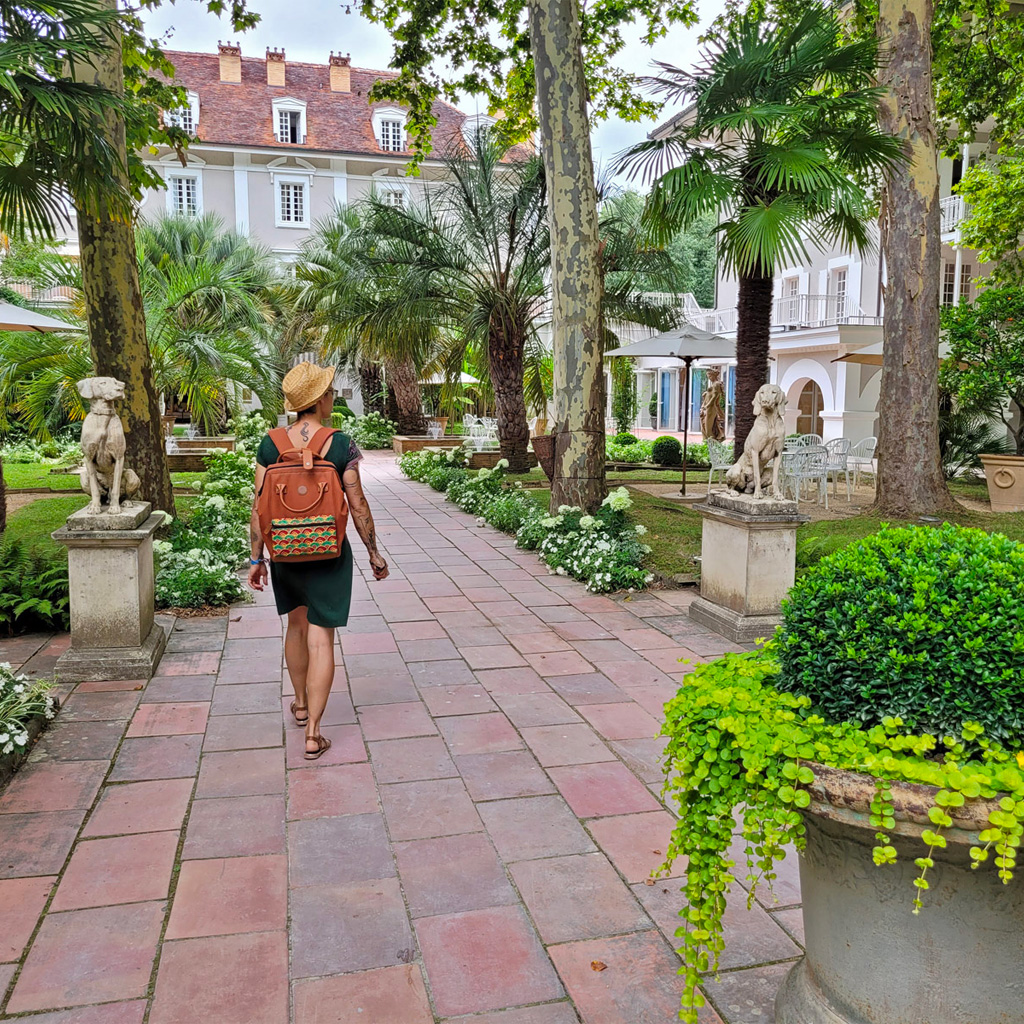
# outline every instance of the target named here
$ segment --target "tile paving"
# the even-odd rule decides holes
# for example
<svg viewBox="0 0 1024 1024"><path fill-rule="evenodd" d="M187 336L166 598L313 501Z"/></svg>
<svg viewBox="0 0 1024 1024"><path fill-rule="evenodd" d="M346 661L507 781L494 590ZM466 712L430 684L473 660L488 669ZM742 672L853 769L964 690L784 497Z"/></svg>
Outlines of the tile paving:
<svg viewBox="0 0 1024 1024"><path fill-rule="evenodd" d="M388 455L368 457L364 474L393 577L378 586L357 574L351 626L339 632L335 686L324 727L335 746L320 762L305 762L301 734L287 713L290 689L282 664L282 626L268 595L210 618L172 619L169 650L153 680L80 684L0 799L0 1017L45 1024L550 1024L665 1024L676 1019L680 987L673 944L681 902L678 878L649 880L667 845L673 817L658 798L661 708L683 680L687 665L729 649L729 643L686 618L686 592L646 593L621 600L591 595L427 489L400 477ZM748 912L742 890L730 898L721 980L707 979L702 1024L770 1024L776 986L802 950L795 857L781 864L775 900L763 895ZM0 643L0 656L39 676L49 671L68 638L24 637Z"/></svg>

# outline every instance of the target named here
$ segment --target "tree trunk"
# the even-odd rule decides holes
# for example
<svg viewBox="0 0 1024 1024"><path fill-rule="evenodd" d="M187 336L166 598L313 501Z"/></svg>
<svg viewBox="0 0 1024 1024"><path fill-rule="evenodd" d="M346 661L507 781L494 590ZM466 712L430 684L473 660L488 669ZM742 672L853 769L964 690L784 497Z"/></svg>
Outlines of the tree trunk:
<svg viewBox="0 0 1024 1024"><path fill-rule="evenodd" d="M159 396L156 391L140 290L133 221L112 212L103 203L98 210L88 210L76 201L82 282L93 361L97 375L114 377L125 382L126 395L118 410L123 424L127 445L125 464L136 472L141 482L140 497L173 515L174 500L161 429ZM109 37L103 36L92 66L78 68L79 76L120 95L125 90L120 43L113 46ZM118 153L126 176L127 158L124 122L108 113L104 134L106 143ZM102 0L102 7L116 10L116 0Z"/></svg>
<svg viewBox="0 0 1024 1024"><path fill-rule="evenodd" d="M743 444L754 423L753 402L758 389L769 380L769 354L773 291L773 279L771 275L756 274L739 277L737 336L736 345L737 359L735 401L735 418L734 449L737 459L743 449Z"/></svg>
<svg viewBox="0 0 1024 1024"><path fill-rule="evenodd" d="M386 410L386 396L380 364L369 362L362 362L359 367L360 385L364 413L377 412L384 416Z"/></svg>
<svg viewBox="0 0 1024 1024"><path fill-rule="evenodd" d="M600 325L601 288L597 202L590 138L578 0L529 0L529 23L537 90L537 104L549 202L552 260L553 328L553 375L555 406L555 463L551 495L552 510L565 503L593 512L605 497L605 444L602 357Z"/></svg>
<svg viewBox="0 0 1024 1024"><path fill-rule="evenodd" d="M397 432L403 435L422 436L426 434L426 421L422 411L422 400L418 373L412 358L402 360L388 361L387 366L388 381L395 394Z"/></svg>
<svg viewBox="0 0 1024 1024"><path fill-rule="evenodd" d="M942 472L938 433L939 299L941 251L938 171L931 64L932 0L881 0L877 28L883 52L889 53L880 70L880 84L887 88L880 119L882 128L903 140L907 163L890 172L883 198L881 220L882 249L886 268L883 332L883 362L880 385L877 494L874 510L877 514L909 519L953 506Z"/></svg>
<svg viewBox="0 0 1024 1024"><path fill-rule="evenodd" d="M492 329L489 341L489 369L495 401L498 434L501 456L509 461L509 472L515 473L526 472L531 468L529 462L529 430L523 386L523 358L524 348L521 335L501 324L497 329Z"/></svg>
<svg viewBox="0 0 1024 1024"><path fill-rule="evenodd" d="M6 485L3 476L3 465L2 456L0 456L0 537L6 529Z"/></svg>

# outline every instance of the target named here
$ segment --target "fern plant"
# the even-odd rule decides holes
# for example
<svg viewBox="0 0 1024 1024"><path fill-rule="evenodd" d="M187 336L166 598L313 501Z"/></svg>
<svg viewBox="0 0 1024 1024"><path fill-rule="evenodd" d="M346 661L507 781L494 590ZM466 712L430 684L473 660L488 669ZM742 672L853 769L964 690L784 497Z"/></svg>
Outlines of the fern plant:
<svg viewBox="0 0 1024 1024"><path fill-rule="evenodd" d="M21 542L11 541L0 546L0 634L10 635L38 630L66 630L69 626L69 589L67 563L60 554L51 554L32 548L26 548Z"/></svg>

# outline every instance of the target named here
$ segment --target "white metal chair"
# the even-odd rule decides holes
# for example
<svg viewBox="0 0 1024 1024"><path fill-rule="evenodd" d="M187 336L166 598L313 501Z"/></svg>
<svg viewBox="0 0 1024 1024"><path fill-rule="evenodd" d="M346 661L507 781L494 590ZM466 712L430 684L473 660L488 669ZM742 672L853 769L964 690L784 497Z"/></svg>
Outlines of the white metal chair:
<svg viewBox="0 0 1024 1024"><path fill-rule="evenodd" d="M733 447L713 438L707 438L707 444L710 466L708 485L709 492L714 482L715 472L720 472L724 481L724 474L733 464Z"/></svg>
<svg viewBox="0 0 1024 1024"><path fill-rule="evenodd" d="M812 446L798 452L789 453L789 465L787 469L787 477L795 484L795 501L800 502L801 481L814 482L818 493L818 503L824 502L826 510L828 509L828 453L823 446Z"/></svg>
<svg viewBox="0 0 1024 1024"><path fill-rule="evenodd" d="M859 442L851 448L848 459L848 465L853 469L854 477L854 490L858 487L861 472L870 472L874 478L877 471L876 453L877 443L877 437L871 436Z"/></svg>
<svg viewBox="0 0 1024 1024"><path fill-rule="evenodd" d="M821 436L816 434L802 434L800 437L805 447L809 447L822 446L823 442Z"/></svg>
<svg viewBox="0 0 1024 1024"><path fill-rule="evenodd" d="M838 438L831 440L824 445L827 455L827 473L832 476L833 488L833 496L837 495L838 483L838 477L840 473L845 474L847 497L849 502L851 499L849 457L852 442L847 438Z"/></svg>

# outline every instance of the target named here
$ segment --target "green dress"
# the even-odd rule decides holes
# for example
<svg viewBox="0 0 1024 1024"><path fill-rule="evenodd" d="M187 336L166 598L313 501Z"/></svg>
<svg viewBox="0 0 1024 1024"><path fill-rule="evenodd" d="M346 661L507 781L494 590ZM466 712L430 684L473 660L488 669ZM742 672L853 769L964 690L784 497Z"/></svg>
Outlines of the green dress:
<svg viewBox="0 0 1024 1024"><path fill-rule="evenodd" d="M305 563L270 563L270 574L277 611L283 616L300 607L307 607L308 622L328 629L347 626L351 602L353 567L353 553L347 537L343 540L341 553L337 558ZM336 431L325 456L335 467L340 475L362 458L357 446L347 435ZM278 459L279 451L268 434L262 440L256 455L257 464L267 467Z"/></svg>

